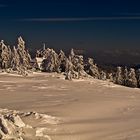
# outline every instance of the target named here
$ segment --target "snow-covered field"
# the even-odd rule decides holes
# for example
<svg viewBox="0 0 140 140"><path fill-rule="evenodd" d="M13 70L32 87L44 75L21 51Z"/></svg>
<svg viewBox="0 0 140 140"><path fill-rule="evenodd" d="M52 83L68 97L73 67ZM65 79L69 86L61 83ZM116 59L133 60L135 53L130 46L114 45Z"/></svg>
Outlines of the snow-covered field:
<svg viewBox="0 0 140 140"><path fill-rule="evenodd" d="M36 73L32 74L27 77L18 76L9 74L2 73L0 76L0 108L4 109L6 108L9 110L17 110L21 112L38 112L36 116L28 115L26 117L21 116L23 122L35 128L38 139L67 140L140 140L140 89L135 89L119 86L106 81L102 81L93 79L66 81L63 76L58 74ZM28 132L29 139L36 139L32 137L32 130L30 135ZM0 113L3 111L1 109Z"/></svg>

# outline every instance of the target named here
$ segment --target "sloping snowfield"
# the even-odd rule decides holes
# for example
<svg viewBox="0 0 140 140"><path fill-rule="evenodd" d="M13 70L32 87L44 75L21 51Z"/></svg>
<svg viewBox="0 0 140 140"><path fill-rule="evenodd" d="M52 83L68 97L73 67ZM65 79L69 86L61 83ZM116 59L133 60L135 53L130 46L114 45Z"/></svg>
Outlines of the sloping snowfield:
<svg viewBox="0 0 140 140"><path fill-rule="evenodd" d="M46 114L46 118L38 122L33 120L32 118L23 118L23 122L37 128L36 132L38 136L47 135L48 137L43 139L62 140L140 140L140 89L135 89L119 86L106 81L102 81L93 79L85 79L69 81L64 80L63 76L58 74L34 73L28 77L24 77L8 74L0 74L0 108L6 108L10 110L17 110L23 112L37 112L40 114Z"/></svg>

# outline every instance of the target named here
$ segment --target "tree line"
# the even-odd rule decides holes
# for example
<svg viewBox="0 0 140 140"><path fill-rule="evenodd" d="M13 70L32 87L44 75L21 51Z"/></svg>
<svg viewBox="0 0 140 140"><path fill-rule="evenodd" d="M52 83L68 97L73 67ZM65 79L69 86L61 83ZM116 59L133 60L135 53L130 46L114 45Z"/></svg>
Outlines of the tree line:
<svg viewBox="0 0 140 140"><path fill-rule="evenodd" d="M0 45L0 66L1 70L7 72L12 73L16 73L21 75L26 76L30 73L35 71L50 72L54 72L61 73L65 75L65 79L68 80L83 78L93 78L103 80L108 80L113 83L125 86L132 87L140 87L140 69L135 70L134 68L120 67L119 65L114 71L110 72L106 72L106 71L101 69L95 62L93 58L84 59L83 55L81 55L75 54L74 50L72 48L68 56L67 57L61 49L59 53L57 53L52 49L43 47L43 49L37 50L35 55L36 57L35 58L31 58L29 51L27 50L25 46L25 41L21 38L23 37L19 37L17 46L13 46L12 49L10 46L6 45L5 44L3 40L1 40Z"/></svg>

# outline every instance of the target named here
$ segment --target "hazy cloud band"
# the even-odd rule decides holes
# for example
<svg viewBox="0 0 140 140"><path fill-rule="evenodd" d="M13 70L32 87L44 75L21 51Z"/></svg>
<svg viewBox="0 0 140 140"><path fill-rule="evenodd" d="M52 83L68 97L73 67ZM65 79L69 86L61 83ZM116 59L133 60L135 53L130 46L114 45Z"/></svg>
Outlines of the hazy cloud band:
<svg viewBox="0 0 140 140"><path fill-rule="evenodd" d="M93 21L108 20L139 20L140 18L140 16L134 16L136 17L129 16L131 17L126 16L122 17L123 16L119 17L92 17L78 18L28 18L20 19L20 21L27 21L42 22L57 22L72 21Z"/></svg>
<svg viewBox="0 0 140 140"><path fill-rule="evenodd" d="M0 8L8 7L6 6L8 5L1 4L0 3Z"/></svg>

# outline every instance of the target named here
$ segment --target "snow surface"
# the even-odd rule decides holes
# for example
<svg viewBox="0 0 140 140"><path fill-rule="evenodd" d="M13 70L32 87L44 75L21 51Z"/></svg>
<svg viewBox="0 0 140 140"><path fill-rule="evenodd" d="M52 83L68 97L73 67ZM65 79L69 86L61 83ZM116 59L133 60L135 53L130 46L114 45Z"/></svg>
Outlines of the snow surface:
<svg viewBox="0 0 140 140"><path fill-rule="evenodd" d="M21 112L27 112L28 120L26 116L22 118L24 123L36 128L36 135L46 135L46 139L50 138L54 140L140 140L140 89L134 88L129 88L113 84L108 81L103 81L91 78L89 79L84 79L68 81L64 80L63 76L55 73L51 74L43 73L36 73L29 75L29 77L23 77L14 75L6 74L0 74L0 108L7 108L13 110L18 110ZM30 115L31 110L33 112L39 112L35 115L34 116ZM43 116L40 114L45 114ZM44 122L44 118L46 119ZM34 123L34 119L36 120Z"/></svg>

